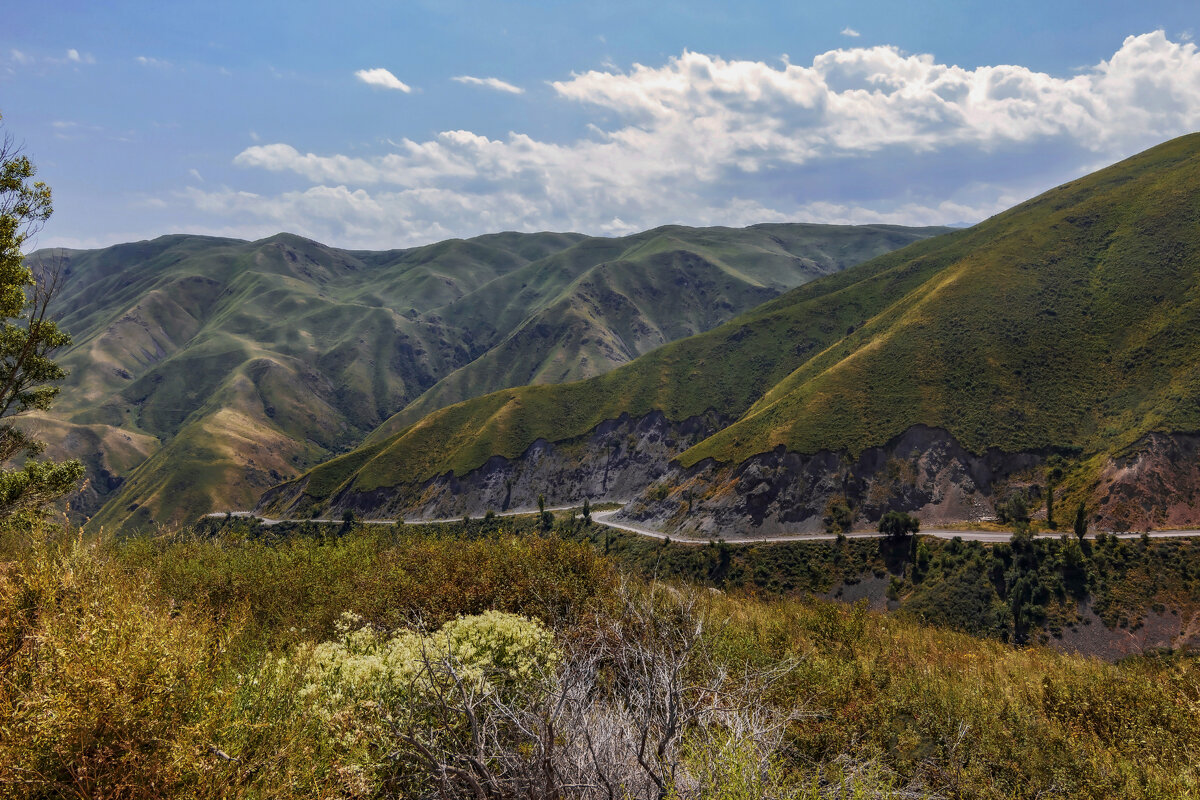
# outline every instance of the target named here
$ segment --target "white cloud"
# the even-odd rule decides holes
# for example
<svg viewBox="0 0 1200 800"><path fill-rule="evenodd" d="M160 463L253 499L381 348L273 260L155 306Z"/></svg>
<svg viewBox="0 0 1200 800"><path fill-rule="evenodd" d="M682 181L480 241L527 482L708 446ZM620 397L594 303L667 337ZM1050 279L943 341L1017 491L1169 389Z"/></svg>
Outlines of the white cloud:
<svg viewBox="0 0 1200 800"><path fill-rule="evenodd" d="M76 63L94 64L96 59L89 53L81 53L75 48L68 49L66 54L67 60Z"/></svg>
<svg viewBox="0 0 1200 800"><path fill-rule="evenodd" d="M463 75L454 77L451 79L461 83L489 88L503 92L515 94L524 94L524 89L502 80L494 77L481 78L472 76Z"/></svg>
<svg viewBox="0 0 1200 800"><path fill-rule="evenodd" d="M249 146L234 158L238 166L301 176L312 184L309 189L274 195L194 191L186 200L214 215L251 217L335 243L382 247L504 229L568 229L617 234L668 222L737 225L769 220L935 224L978 220L1044 188L1172 136L1200 128L1200 54L1194 44L1171 42L1161 31L1127 38L1114 56L1067 78L1016 66L962 68L888 47L836 49L819 55L808 65L734 61L688 51L660 66L580 73L550 84L559 97L613 121L574 141L550 142L516 132L497 139L458 129L424 140L399 139L390 152L369 157L303 152L284 142Z"/></svg>
<svg viewBox="0 0 1200 800"><path fill-rule="evenodd" d="M10 50L11 61L23 65L31 63L33 61L32 57L20 50L14 48Z"/></svg>
<svg viewBox="0 0 1200 800"><path fill-rule="evenodd" d="M102 126L91 124L84 124L76 121L64 120L56 120L51 122L55 138L66 141L89 139L107 133ZM111 133L108 138L112 138Z"/></svg>
<svg viewBox="0 0 1200 800"><path fill-rule="evenodd" d="M847 26L841 31L841 35L854 38L857 38L861 36L861 33L849 26Z"/></svg>
<svg viewBox="0 0 1200 800"><path fill-rule="evenodd" d="M381 68L357 70L354 75L361 81L369 85L408 93L412 91L410 86L401 81L387 69Z"/></svg>
<svg viewBox="0 0 1200 800"><path fill-rule="evenodd" d="M169 61L152 57L138 55L135 60L139 65L157 68L167 68L172 65Z"/></svg>
<svg viewBox="0 0 1200 800"><path fill-rule="evenodd" d="M190 168L188 174L192 177L201 183L205 180L199 171L194 168Z"/></svg>

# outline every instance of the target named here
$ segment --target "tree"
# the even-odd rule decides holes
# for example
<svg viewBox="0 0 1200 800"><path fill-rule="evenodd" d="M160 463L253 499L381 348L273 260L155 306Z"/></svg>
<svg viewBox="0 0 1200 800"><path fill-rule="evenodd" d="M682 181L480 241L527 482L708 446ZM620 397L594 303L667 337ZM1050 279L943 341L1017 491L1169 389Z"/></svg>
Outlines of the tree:
<svg viewBox="0 0 1200 800"><path fill-rule="evenodd" d="M582 516L585 523L590 524L591 520L591 512L590 499L585 496L582 507Z"/></svg>
<svg viewBox="0 0 1200 800"><path fill-rule="evenodd" d="M1081 542L1085 538L1087 531L1087 517L1086 506L1081 500L1077 507L1073 526L1075 534Z"/></svg>
<svg viewBox="0 0 1200 800"><path fill-rule="evenodd" d="M1028 527L1029 518L1028 505L1024 495L1020 492L1014 492L1003 502L997 506L997 514L1001 524L1013 524L1016 530L1021 531Z"/></svg>
<svg viewBox="0 0 1200 800"><path fill-rule="evenodd" d="M1047 489L1046 509L1047 513L1047 526L1052 530L1057 529L1057 523L1054 518L1054 496L1055 488L1062 479L1064 475L1061 456L1055 455L1048 458L1046 475Z"/></svg>
<svg viewBox="0 0 1200 800"><path fill-rule="evenodd" d="M42 261L34 271L26 262L22 246L39 231L52 212L51 191L43 182L32 180L37 170L8 134L0 144L0 464L7 468L0 469L0 523L28 523L44 515L52 503L75 489L85 470L82 464L75 460L58 463L37 458L44 449L44 443L33 439L14 422L28 412L48 409L60 390L55 384L67 375L65 370L50 358L53 352L71 343L71 337L48 318L48 308L58 289L62 272Z"/></svg>
<svg viewBox="0 0 1200 800"><path fill-rule="evenodd" d="M879 520L878 531L891 539L901 539L908 535L917 533L919 529L919 522L917 518L903 512L895 511L889 511Z"/></svg>
<svg viewBox="0 0 1200 800"><path fill-rule="evenodd" d="M826 532L834 534L849 531L853 524L854 516L847 499L844 495L839 495L832 498L827 505L823 521Z"/></svg>

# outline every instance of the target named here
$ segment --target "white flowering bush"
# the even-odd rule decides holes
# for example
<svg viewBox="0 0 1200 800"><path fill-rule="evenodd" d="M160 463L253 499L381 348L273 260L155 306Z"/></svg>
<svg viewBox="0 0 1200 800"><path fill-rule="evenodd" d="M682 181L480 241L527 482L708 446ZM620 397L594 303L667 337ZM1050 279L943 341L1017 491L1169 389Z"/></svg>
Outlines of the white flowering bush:
<svg viewBox="0 0 1200 800"><path fill-rule="evenodd" d="M456 692L517 694L534 678L551 672L561 657L551 633L541 622L514 614L490 610L484 614L458 617L431 634L406 629L388 634L374 630L355 615L345 613L338 624L339 638L301 651L300 657L308 660L307 680L301 694L325 720L346 722L359 711L383 712L389 721L403 720L435 692Z"/></svg>
<svg viewBox="0 0 1200 800"><path fill-rule="evenodd" d="M498 611L489 611L484 614L460 617L447 623L432 637L431 648L460 665L460 676L473 682L505 683L519 686L550 671L562 656L555 646L552 633L536 620Z"/></svg>

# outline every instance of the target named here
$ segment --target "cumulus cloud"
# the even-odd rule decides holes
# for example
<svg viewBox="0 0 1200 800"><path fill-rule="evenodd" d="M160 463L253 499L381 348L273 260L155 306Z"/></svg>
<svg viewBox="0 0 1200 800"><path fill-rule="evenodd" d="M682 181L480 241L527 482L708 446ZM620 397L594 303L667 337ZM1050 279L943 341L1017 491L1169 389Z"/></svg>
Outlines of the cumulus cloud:
<svg viewBox="0 0 1200 800"><path fill-rule="evenodd" d="M388 70L383 68L357 70L354 75L361 81L369 85L392 90L396 90L406 93L411 93L411 87L400 80Z"/></svg>
<svg viewBox="0 0 1200 800"><path fill-rule="evenodd" d="M303 152L284 142L250 146L235 157L237 166L303 177L311 188L272 196L196 191L187 200L213 213L249 215L335 242L365 246L402 244L503 229L569 229L620 234L668 222L738 225L771 220L937 224L975 221L1065 179L1174 135L1200 128L1200 54L1194 44L1170 41L1161 31L1127 38L1113 57L1066 78L1015 66L956 67L890 47L836 49L819 55L807 65L736 61L688 51L660 65L579 73L550 84L558 97L611 122L572 142L551 142L517 132L494 138L463 130L445 131L428 140L395 140L392 151L368 157Z"/></svg>
<svg viewBox="0 0 1200 800"><path fill-rule="evenodd" d="M856 30L849 26L847 26L841 31L841 35L854 38L857 38L861 36L860 32Z"/></svg>
<svg viewBox="0 0 1200 800"><path fill-rule="evenodd" d="M466 84L484 87L507 93L518 94L524 94L524 89L502 80L494 77L481 78L467 75L457 76L452 78L454 81Z"/></svg>
<svg viewBox="0 0 1200 800"><path fill-rule="evenodd" d="M170 62L166 60L140 55L135 58L135 60L138 64L149 67L158 68L167 68L171 66Z"/></svg>
<svg viewBox="0 0 1200 800"><path fill-rule="evenodd" d="M71 48L67 50L67 60L75 63L94 64L95 60L91 53L80 53L76 48Z"/></svg>

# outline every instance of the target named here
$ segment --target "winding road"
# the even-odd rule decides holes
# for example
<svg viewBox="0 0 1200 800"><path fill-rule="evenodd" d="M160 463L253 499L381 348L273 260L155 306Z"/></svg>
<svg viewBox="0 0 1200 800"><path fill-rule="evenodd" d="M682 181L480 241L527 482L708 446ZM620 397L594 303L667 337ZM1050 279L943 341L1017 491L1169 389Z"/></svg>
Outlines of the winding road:
<svg viewBox="0 0 1200 800"><path fill-rule="evenodd" d="M661 540L668 539L673 543L689 545L707 545L713 540L673 536L642 526L611 520L621 509L604 511L595 511L590 515L593 521L611 528ZM932 528L919 531L919 535L948 539L958 537L965 541L988 543L1009 542L1013 535L1009 532ZM747 544L781 542L827 541L837 539L836 534L814 533L810 534L783 534L756 536L740 536L724 539L729 544ZM319 518L303 520L287 520L264 517L249 511L230 511L230 516L256 519L268 526L287 521L299 522L338 523L342 520ZM1200 537L1200 529L1152 531L1147 534L1151 538L1177 538ZM424 525L460 522L464 517L430 519L404 519L404 525ZM875 531L858 531L846 534L846 538L878 538L884 535ZM530 509L495 513L497 517L535 515L538 511ZM369 525L395 525L397 520L383 519L363 519L356 522ZM1035 535L1035 538L1054 539L1061 537L1065 532L1044 532ZM1114 533L1119 538L1133 539L1141 536L1141 532ZM567 506L547 507L547 511L579 510L581 506ZM224 517L226 513L214 512L206 517ZM483 519L478 515L471 519Z"/></svg>

